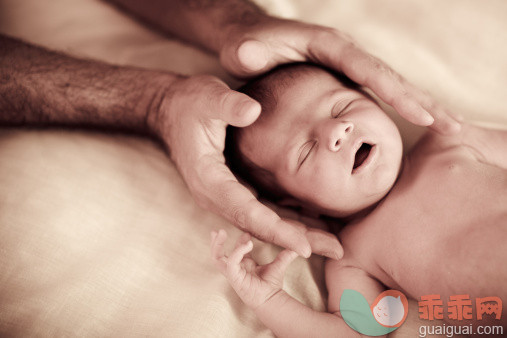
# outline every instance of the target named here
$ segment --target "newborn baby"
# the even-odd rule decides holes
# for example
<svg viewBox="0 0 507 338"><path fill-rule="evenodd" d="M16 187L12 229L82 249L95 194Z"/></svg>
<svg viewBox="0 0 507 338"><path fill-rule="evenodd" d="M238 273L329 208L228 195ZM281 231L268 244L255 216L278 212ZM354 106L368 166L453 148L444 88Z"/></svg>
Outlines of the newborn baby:
<svg viewBox="0 0 507 338"><path fill-rule="evenodd" d="M416 300L425 295L439 294L445 305L451 295L468 294L473 301L476 297L495 296L507 301L507 265L507 167L507 131L484 129L464 123L458 135L443 136L429 130L409 153L403 157L400 133L392 121L370 97L352 84L318 67L302 64L280 68L248 85L244 91L262 103L263 111L259 120L247 128L235 130L230 145L235 145L233 163L239 173L263 193L286 205L296 206L311 213L335 217L346 221L347 225L337 234L344 248L344 257L340 260L327 260L325 265L326 283L329 294L327 314L313 311L292 298L281 289L284 269L297 254L283 250L273 263L259 267L248 255L253 246L247 235L241 237L231 255L227 257L222 249L227 235L223 230L212 234L213 258L243 301L254 309L261 320L279 336L341 335L349 336L355 333L340 317L340 299L345 288L359 291L371 305L384 289L395 289ZM505 324L505 316L495 324Z"/></svg>

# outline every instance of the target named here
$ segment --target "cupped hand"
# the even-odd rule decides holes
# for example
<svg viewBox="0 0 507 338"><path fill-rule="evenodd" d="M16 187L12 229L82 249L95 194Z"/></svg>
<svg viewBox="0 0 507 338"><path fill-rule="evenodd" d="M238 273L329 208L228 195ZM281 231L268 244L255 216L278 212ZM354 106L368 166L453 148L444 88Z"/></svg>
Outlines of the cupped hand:
<svg viewBox="0 0 507 338"><path fill-rule="evenodd" d="M187 78L180 78L173 83L161 101L155 124L155 131L166 145L171 156L194 198L200 206L224 217L236 226L262 240L279 245L296 252L301 256L308 257L312 252L334 258L340 258L344 252L336 237L326 232L310 229L298 222L282 219L274 212L259 202L249 190L237 181L235 177L226 165L223 153L225 142L226 125L230 124L239 127L244 127L254 122L260 113L260 105L255 101L244 94L232 90L223 82L213 76L195 76Z"/></svg>
<svg viewBox="0 0 507 338"><path fill-rule="evenodd" d="M223 230L211 232L211 254L215 265L227 279L238 295L246 305L254 309L262 305L277 293L282 290L284 276L286 269L289 265L297 256L295 252L286 249L280 252L272 263L264 265L259 265L251 258L250 253L254 247L250 237L247 233L243 234L237 241L234 249L228 257L225 253L224 247L227 237L227 233Z"/></svg>
<svg viewBox="0 0 507 338"><path fill-rule="evenodd" d="M238 27L232 27L225 36L220 53L221 64L231 73L240 77L247 77L262 73L281 63L308 61L320 64L341 72L357 83L372 90L378 97L391 106L405 119L417 125L426 126L442 134L451 134L460 131L460 125L457 121L460 117L449 112L427 94L412 85L381 60L373 56L360 47L351 37L336 29L289 20L274 18L267 18L254 25Z"/></svg>

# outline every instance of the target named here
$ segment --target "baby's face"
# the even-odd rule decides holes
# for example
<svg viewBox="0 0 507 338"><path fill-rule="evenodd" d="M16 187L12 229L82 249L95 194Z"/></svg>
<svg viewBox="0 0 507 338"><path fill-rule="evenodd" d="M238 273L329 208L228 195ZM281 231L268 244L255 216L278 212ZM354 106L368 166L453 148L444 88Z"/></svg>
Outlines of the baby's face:
<svg viewBox="0 0 507 338"><path fill-rule="evenodd" d="M386 195L395 182L400 168L402 153L402 142L397 127L375 102L360 92L345 87L331 75L324 71L317 70L299 77L288 88L278 95L276 107L272 114L262 117L251 126L244 129L240 142L240 150L257 165L272 172L279 183L302 206L330 216L339 217L350 215L376 203Z"/></svg>

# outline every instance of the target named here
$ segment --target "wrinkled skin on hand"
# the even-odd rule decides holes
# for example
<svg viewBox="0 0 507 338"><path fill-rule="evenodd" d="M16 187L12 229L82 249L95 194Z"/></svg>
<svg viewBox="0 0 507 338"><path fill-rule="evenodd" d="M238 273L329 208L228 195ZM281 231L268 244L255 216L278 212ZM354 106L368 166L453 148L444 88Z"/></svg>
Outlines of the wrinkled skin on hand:
<svg viewBox="0 0 507 338"><path fill-rule="evenodd" d="M339 259L344 253L335 236L319 229L309 228L295 220L280 218L275 212L261 204L250 191L239 183L227 167L222 153L224 148L226 125L230 124L239 127L244 127L254 122L260 113L260 105L245 95L231 90L222 81L210 76L196 76L180 79L172 87L158 114L159 134L170 150L172 158L186 182L193 196L199 205L224 217L241 229L265 241L274 243L308 257L312 252ZM342 72L355 82L368 88L410 122L423 126L428 126L440 133L447 134L458 132L460 128L457 117L452 115L425 93L413 86L383 62L365 51L347 35L335 29L294 21L263 16L246 25L226 27L220 50L220 62L231 73L239 77L248 77L264 72L281 63L304 61L311 61Z"/></svg>

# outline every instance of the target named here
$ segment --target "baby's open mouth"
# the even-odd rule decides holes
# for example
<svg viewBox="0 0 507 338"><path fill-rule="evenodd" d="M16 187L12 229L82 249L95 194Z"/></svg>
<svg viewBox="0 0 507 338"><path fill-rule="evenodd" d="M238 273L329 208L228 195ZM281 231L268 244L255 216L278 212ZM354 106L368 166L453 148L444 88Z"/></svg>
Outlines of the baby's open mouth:
<svg viewBox="0 0 507 338"><path fill-rule="evenodd" d="M354 163L353 166L353 170L357 169L359 167L363 164L370 154L372 147L373 146L367 143L362 143L355 155Z"/></svg>

